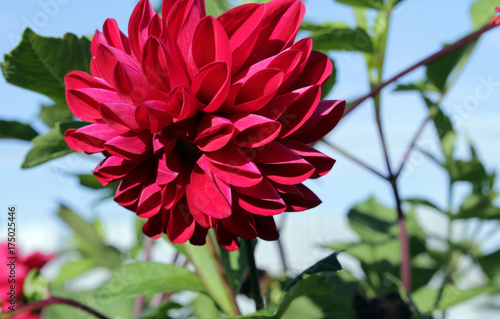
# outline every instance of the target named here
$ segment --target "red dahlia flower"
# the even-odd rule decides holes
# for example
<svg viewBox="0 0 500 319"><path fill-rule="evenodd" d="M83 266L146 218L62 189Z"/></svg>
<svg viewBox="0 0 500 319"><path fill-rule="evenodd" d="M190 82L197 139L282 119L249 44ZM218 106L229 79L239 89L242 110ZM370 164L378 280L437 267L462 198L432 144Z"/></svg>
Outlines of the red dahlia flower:
<svg viewBox="0 0 500 319"><path fill-rule="evenodd" d="M115 198L117 203L148 219L143 229L146 235L157 238L165 232L173 243L189 242L199 245L204 244L208 229L215 228L219 245L228 250L238 249L238 238L274 240L279 236L272 216L288 211L299 211L317 206L321 202L302 182L325 175L336 161L306 145L318 140L335 127L343 113L345 101L320 101L321 86L332 73L331 61L323 54L312 50L312 39L304 39L293 44L305 11L301 0L275 0L265 4L248 4L237 7L216 18L206 15L203 0L163 0L162 15L156 14L148 0L140 0L129 21L128 38L119 29L114 19L105 21L102 33L97 31L91 45L91 75L80 71L72 72L65 77L67 103L76 117L94 124L78 129L69 129L64 136L71 149L88 153L100 152L106 157L93 172L103 185L121 179Z"/></svg>
<svg viewBox="0 0 500 319"><path fill-rule="evenodd" d="M0 269L0 292L1 312L10 312L12 308L8 308L13 305L15 310L24 303L24 293L23 288L26 277L31 270L36 269L40 269L55 256L53 255L45 255L37 252L25 257L23 256L17 255L17 259L7 259L13 256L9 254L9 251L7 242L0 244L0 259L2 262ZM18 319L39 319L40 315L37 313L26 312L18 315L11 318ZM15 260L15 278L12 272L9 263ZM15 295L10 294L12 285L15 285Z"/></svg>

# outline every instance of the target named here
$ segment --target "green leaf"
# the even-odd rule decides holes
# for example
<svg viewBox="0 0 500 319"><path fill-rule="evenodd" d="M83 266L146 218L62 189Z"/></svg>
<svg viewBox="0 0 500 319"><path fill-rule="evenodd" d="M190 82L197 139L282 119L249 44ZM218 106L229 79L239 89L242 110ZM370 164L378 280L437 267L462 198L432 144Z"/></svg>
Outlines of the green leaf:
<svg viewBox="0 0 500 319"><path fill-rule="evenodd" d="M25 296L28 302L34 302L44 300L49 297L49 290L47 281L41 274L37 269L33 269L27 275L24 283L23 290Z"/></svg>
<svg viewBox="0 0 500 319"><path fill-rule="evenodd" d="M90 41L84 37L78 38L72 34L65 34L63 38L57 38L43 37L36 34L31 29L26 29L23 35L20 43L10 54L6 54L1 65L4 76L9 83L23 88L43 94L51 98L56 102L65 103L65 97L64 76L71 71L76 70L81 70L89 72L90 58Z"/></svg>
<svg viewBox="0 0 500 319"><path fill-rule="evenodd" d="M348 212L348 218L350 227L358 234L363 241L377 243L386 240L391 237L397 235L397 231L394 227L397 217L396 212L392 209L386 207L377 202L372 196L365 202L358 204Z"/></svg>
<svg viewBox="0 0 500 319"><path fill-rule="evenodd" d="M207 14L207 15L211 15L215 17L217 17L223 13L231 9L232 5L226 0L206 0L205 3Z"/></svg>
<svg viewBox="0 0 500 319"><path fill-rule="evenodd" d="M499 0L477 0L472 4L470 13L473 23L475 29L479 29L483 27L494 17L496 13L495 8L500 6Z"/></svg>
<svg viewBox="0 0 500 319"><path fill-rule="evenodd" d="M78 260L68 262L62 266L59 272L58 277L51 283L56 285L65 283L67 281L79 276L92 269L98 266L92 259L87 258L83 258Z"/></svg>
<svg viewBox="0 0 500 319"><path fill-rule="evenodd" d="M41 110L39 116L46 125L52 128L59 122L70 121L74 119L71 111L66 104L59 103L55 103L51 105L43 105Z"/></svg>
<svg viewBox="0 0 500 319"><path fill-rule="evenodd" d="M64 132L69 128L81 128L89 123L74 121L76 122L58 123L47 134L36 136L33 140L34 145L27 154L21 168L31 168L49 161L69 154L75 152L69 148L64 139Z"/></svg>
<svg viewBox="0 0 500 319"><path fill-rule="evenodd" d="M313 49L324 52L329 51L354 51L368 53L373 53L374 49L372 41L366 31L360 28L353 29L345 28L328 27L318 31L312 32L311 37L313 41Z"/></svg>
<svg viewBox="0 0 500 319"><path fill-rule="evenodd" d="M321 87L321 98L322 100L326 98L327 96L331 91L336 83L336 79L337 71L334 60L330 59L330 60L332 64L332 73L330 77L328 79Z"/></svg>
<svg viewBox="0 0 500 319"><path fill-rule="evenodd" d="M444 113L441 109L440 106L433 102L428 98L422 95L427 106L429 110L429 114L433 116L433 122L437 133L440 140L443 153L447 163L452 161L452 156L455 148L456 138L456 134L453 127L451 120Z"/></svg>
<svg viewBox="0 0 500 319"><path fill-rule="evenodd" d="M299 276L292 281L285 291L277 304L265 309L249 315L232 317L231 318L263 319L274 318L288 319L297 318L297 313L287 311L291 305L298 301L300 306L306 305L311 306L311 303L307 303L302 297L306 297L313 301L316 296L322 301L318 304L318 299L314 303L317 307L304 308L299 307L303 312L303 318L333 318L338 316L331 316L332 313L341 313L346 310L341 305L337 305L332 297L339 295L350 296L345 286L341 285L337 273L341 268L336 257L338 253L334 253L319 262L305 271ZM352 291L355 289L351 286Z"/></svg>
<svg viewBox="0 0 500 319"><path fill-rule="evenodd" d="M336 2L352 6L353 7L359 7L366 8L379 9L379 10L384 8L384 5L383 0L335 0Z"/></svg>
<svg viewBox="0 0 500 319"><path fill-rule="evenodd" d="M490 254L483 256L477 258L477 262L482 268L484 272L488 277L492 279L497 276L500 275L500 262L499 264L500 256L500 250L499 250Z"/></svg>
<svg viewBox="0 0 500 319"><path fill-rule="evenodd" d="M469 52L475 47L475 43L468 43L433 61L427 65L427 77L441 92L445 92L448 88L447 81L451 73L455 68L464 56Z"/></svg>
<svg viewBox="0 0 500 319"><path fill-rule="evenodd" d="M478 182L482 181L486 177L486 172L482 163L477 160L473 159L469 161L457 160L452 160L447 163L447 168L450 175L450 180L453 182L459 181Z"/></svg>
<svg viewBox="0 0 500 319"><path fill-rule="evenodd" d="M228 283L228 279L223 277L219 270L222 265L220 265L220 261L214 256L215 252L210 249L213 249L212 245L196 246L187 243L180 245L174 245L174 247L184 254L195 267L206 289L210 295L224 312L229 315L233 315L236 313L236 309L232 302L232 288Z"/></svg>
<svg viewBox="0 0 500 319"><path fill-rule="evenodd" d="M62 204L57 214L70 228L72 228L76 235L75 237L77 249L81 251L85 256L94 261L95 265L113 269L119 267L122 263L121 252L114 247L105 244L103 238L98 229L98 225L94 223L90 223L81 218L80 216Z"/></svg>
<svg viewBox="0 0 500 319"><path fill-rule="evenodd" d="M0 120L0 138L16 139L30 141L38 135L38 134L30 125L22 123L15 121L10 121Z"/></svg>
<svg viewBox="0 0 500 319"><path fill-rule="evenodd" d="M247 273L248 269L248 264L247 255L243 252L245 252L247 241L241 241L240 248L236 251L227 251L219 247L218 251L219 251L221 258L222 263L224 267L225 271L234 293L237 294L240 290L244 277Z"/></svg>
<svg viewBox="0 0 500 319"><path fill-rule="evenodd" d="M171 301L166 301L168 302L163 303L159 306L145 310L138 319L172 319L172 317L168 315L168 312L173 309L178 309L183 307L179 304ZM205 295L201 295L199 296L203 296ZM215 318L217 317L212 317Z"/></svg>
<svg viewBox="0 0 500 319"><path fill-rule="evenodd" d="M102 185L93 174L79 174L81 175L77 175L81 185L88 188L95 189L102 189L106 187Z"/></svg>
<svg viewBox="0 0 500 319"><path fill-rule="evenodd" d="M500 207L494 206L490 199L486 196L477 194L473 194L465 199L460 208L458 214L453 216L454 219L458 219L479 218L485 220L496 220L500 219Z"/></svg>
<svg viewBox="0 0 500 319"><path fill-rule="evenodd" d="M421 205L426 206L433 209L438 211L442 213L447 213L437 205L428 200L421 198L410 198L403 200L413 205Z"/></svg>
<svg viewBox="0 0 500 319"><path fill-rule="evenodd" d="M482 294L486 294L494 291L490 286L485 286L463 290L451 285L447 285L444 290L441 300L436 309L434 309L434 304L438 296L439 290L437 289L432 289L428 287L423 287L419 289L412 294L412 299L420 311L424 313L429 313L434 310L443 310L455 305L459 304L474 298Z"/></svg>
<svg viewBox="0 0 500 319"><path fill-rule="evenodd" d="M125 298L133 297L143 295L150 296L159 293L185 291L202 292L205 290L203 284L197 275L183 267L146 261L144 262L138 262L122 266L114 271L110 279L97 290L96 294L96 298L102 299Z"/></svg>

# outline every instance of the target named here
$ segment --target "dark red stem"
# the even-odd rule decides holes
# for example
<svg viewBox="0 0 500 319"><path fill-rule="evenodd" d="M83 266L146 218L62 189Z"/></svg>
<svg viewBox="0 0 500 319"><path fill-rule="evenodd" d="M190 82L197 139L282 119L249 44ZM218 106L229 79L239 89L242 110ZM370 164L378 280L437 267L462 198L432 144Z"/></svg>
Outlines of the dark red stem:
<svg viewBox="0 0 500 319"><path fill-rule="evenodd" d="M76 301L69 299L58 297L50 297L49 299L28 304L18 307L15 312L11 312L0 314L0 318L10 318L18 315L22 313L30 311L37 310L53 305L58 304L62 304L78 308L94 316L99 319L111 319L94 310Z"/></svg>

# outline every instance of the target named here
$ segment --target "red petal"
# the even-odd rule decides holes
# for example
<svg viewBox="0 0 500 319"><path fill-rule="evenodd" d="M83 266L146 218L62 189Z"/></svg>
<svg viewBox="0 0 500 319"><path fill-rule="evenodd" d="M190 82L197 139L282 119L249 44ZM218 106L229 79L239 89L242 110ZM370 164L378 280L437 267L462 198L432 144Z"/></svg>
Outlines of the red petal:
<svg viewBox="0 0 500 319"><path fill-rule="evenodd" d="M139 72L140 68L136 59L126 53L122 51L107 45L99 44L97 47L96 54L95 58L96 66L101 77L110 84L113 84L114 69L118 61L125 64Z"/></svg>
<svg viewBox="0 0 500 319"><path fill-rule="evenodd" d="M300 156L312 165L314 166L315 170L314 174L309 178L317 178L326 175L332 168L335 163L335 160L311 147L303 143L288 139L284 139L279 142Z"/></svg>
<svg viewBox="0 0 500 319"><path fill-rule="evenodd" d="M225 146L231 139L233 132L233 125L231 121L225 118L216 116L209 114L205 114L202 118L199 124L195 141L198 146L202 151L206 152L210 152L218 150Z"/></svg>
<svg viewBox="0 0 500 319"><path fill-rule="evenodd" d="M161 190L162 190L160 186L153 182L149 184L144 186L141 193L136 211L135 211L138 216L142 218L149 218L157 214L160 210L162 201L161 196Z"/></svg>
<svg viewBox="0 0 500 319"><path fill-rule="evenodd" d="M122 178L126 175L133 169L137 166L137 164L123 159L115 156L109 156L101 162L93 172L96 177L103 185L107 185L110 182ZM101 182L104 180L108 181L105 183Z"/></svg>
<svg viewBox="0 0 500 319"><path fill-rule="evenodd" d="M270 216L279 214L286 210L286 205L276 190L267 179L263 179L259 184L251 187L235 187L234 190L238 193L237 197L237 204L246 211L256 215Z"/></svg>
<svg viewBox="0 0 500 319"><path fill-rule="evenodd" d="M164 153L158 161L156 183L161 186L165 185L171 182L176 179L179 174L181 167L181 159L177 152L173 152L168 155Z"/></svg>
<svg viewBox="0 0 500 319"><path fill-rule="evenodd" d="M201 227L201 226L197 224L193 235L189 240L192 245L202 246L206 244L206 238L208 234L208 228Z"/></svg>
<svg viewBox="0 0 500 319"><path fill-rule="evenodd" d="M169 0L164 0L162 6L162 16L165 21L168 29L171 35L172 39L177 39L179 33L183 25L190 24L190 19L195 20L196 22L206 15L205 10L205 0L189 0L185 1ZM193 29L194 30L194 24Z"/></svg>
<svg viewBox="0 0 500 319"><path fill-rule="evenodd" d="M238 239L237 235L232 234L228 231L219 223L216 227L216 237L219 245L224 249L228 251L234 251L238 250L240 245Z"/></svg>
<svg viewBox="0 0 500 319"><path fill-rule="evenodd" d="M170 154L174 147L175 147L177 140L176 138L173 138L156 133L156 134L153 135L153 149L155 154L158 153L163 150L166 154Z"/></svg>
<svg viewBox="0 0 500 319"><path fill-rule="evenodd" d="M222 192L226 192L229 187L219 183L216 183L215 177L208 172L204 171L197 163L192 170L190 181L186 188L186 195L188 203L192 211L196 211L197 210L213 218L224 218L231 215L231 206ZM225 189L221 189L222 185ZM200 225L207 227L202 224Z"/></svg>
<svg viewBox="0 0 500 319"><path fill-rule="evenodd" d="M194 77L191 90L193 95L203 104L202 107L203 111L207 113L214 113L220 108L225 101L228 95L230 87L230 74L227 63L222 62L214 62L203 67Z"/></svg>
<svg viewBox="0 0 500 319"><path fill-rule="evenodd" d="M245 63L256 43L259 36L259 32L261 27L264 14L264 6L257 4L246 4L244 5L238 6L224 13L220 16L217 19L223 26L229 38L230 47L232 51L232 64L231 68L233 76L237 73Z"/></svg>
<svg viewBox="0 0 500 319"><path fill-rule="evenodd" d="M224 148L214 152L206 153L207 161L209 167L218 178L231 185L243 187L247 187L256 185L262 180L262 176L256 165L252 161L251 159L242 152L240 148L231 143Z"/></svg>
<svg viewBox="0 0 500 319"><path fill-rule="evenodd" d="M104 124L93 124L77 129L70 129L66 130L65 134L65 138L66 142L71 149L82 152L91 153L101 152L104 151L104 143L120 134L121 133L117 131Z"/></svg>
<svg viewBox="0 0 500 319"><path fill-rule="evenodd" d="M293 43L299 28L305 12L305 7L301 1L293 0L275 0L265 4L265 12L264 21L259 38L252 54L261 60L275 54L288 47Z"/></svg>
<svg viewBox="0 0 500 319"><path fill-rule="evenodd" d="M106 40L106 44L116 48L127 53L127 54L131 54L131 52L129 40L120 30L117 23L114 19L107 19L103 26L103 33Z"/></svg>
<svg viewBox="0 0 500 319"><path fill-rule="evenodd" d="M162 209L159 213L149 218L142 228L144 234L149 237L156 239L160 238L163 234L163 230L168 224L169 216L170 212Z"/></svg>
<svg viewBox="0 0 500 319"><path fill-rule="evenodd" d="M168 223L167 234L171 242L175 244L183 243L190 239L194 232L196 224L190 212L189 207L187 203L185 197L177 203L177 204L172 210L170 218Z"/></svg>
<svg viewBox="0 0 500 319"><path fill-rule="evenodd" d="M320 101L317 108L308 120L296 132L291 135L292 138L303 143L312 143L322 138L335 127L343 116L346 104L345 101L340 100L332 101L327 100L323 101Z"/></svg>
<svg viewBox="0 0 500 319"><path fill-rule="evenodd" d="M66 90L78 89L83 88L97 88L109 90L112 90L112 88L102 80L98 78L96 78L89 74L85 72L77 70L78 71L72 71L65 76L64 81Z"/></svg>
<svg viewBox="0 0 500 319"><path fill-rule="evenodd" d="M136 107L130 104L113 102L108 102L100 105L100 111L104 122L114 129L121 131L125 131L132 130L136 132L139 132L143 130L137 122L135 117Z"/></svg>
<svg viewBox="0 0 500 319"><path fill-rule="evenodd" d="M272 142L267 145L258 149L255 149L255 156L252 158L259 168L263 175L275 182L288 185L293 185L301 183L308 179L315 171L314 167L288 148L277 142Z"/></svg>
<svg viewBox="0 0 500 319"><path fill-rule="evenodd" d="M282 125L280 136L282 138L286 137L298 130L312 115L316 109L321 97L321 91L319 86L313 86L299 90L299 95L290 106L289 104L284 112L278 120Z"/></svg>
<svg viewBox="0 0 500 319"><path fill-rule="evenodd" d="M142 48L145 42L148 37L148 28L151 21L155 14L155 12L149 1L150 0L140 0L134 9L129 20L128 33L130 41L130 45L133 53L137 60L140 60L142 53Z"/></svg>
<svg viewBox="0 0 500 319"><path fill-rule="evenodd" d="M262 146L274 140L279 135L281 127L280 123L269 119L265 117L253 114L246 115L233 116L229 118L234 122L235 133L233 137L233 142L241 147L254 148Z"/></svg>
<svg viewBox="0 0 500 319"><path fill-rule="evenodd" d="M142 104L136 109L135 116L137 119L137 121L143 129L149 129L152 134L156 133L162 130L166 127L172 123L172 118L168 115L167 111L167 103L163 101L153 100L149 100L151 101L146 101Z"/></svg>
<svg viewBox="0 0 500 319"><path fill-rule="evenodd" d="M114 199L118 204L125 207L130 206L137 202L138 202L145 180L148 178L148 163L143 163L137 167L124 177L118 188L116 193Z"/></svg>
<svg viewBox="0 0 500 319"><path fill-rule="evenodd" d="M229 232L238 236L245 239L255 239L257 236L256 226L255 224L254 215L245 211L241 209L233 210L232 216L220 220L219 223L223 225Z"/></svg>
<svg viewBox="0 0 500 319"><path fill-rule="evenodd" d="M277 94L282 94L289 91L291 86L297 79L305 67L309 59L312 49L313 44L311 38L306 38L299 41L293 45L288 50L283 52L295 50L299 50L301 52L300 59L293 71L289 73L286 82L285 80Z"/></svg>
<svg viewBox="0 0 500 319"><path fill-rule="evenodd" d="M193 36L193 41L191 49L191 53L188 65L192 75L193 74L206 65L216 61L221 62L225 62L229 67L231 64L231 50L228 37L222 25L213 16L207 16L200 21Z"/></svg>
<svg viewBox="0 0 500 319"><path fill-rule="evenodd" d="M174 123L165 128L162 132L162 135L177 138L190 143L194 143L194 140L196 136L196 130L199 122L199 118L192 118L185 120Z"/></svg>
<svg viewBox="0 0 500 319"><path fill-rule="evenodd" d="M152 149L151 142L151 135L147 132L136 134L132 132L127 132L105 142L104 147L110 154L129 160L134 160L142 157L146 155Z"/></svg>
<svg viewBox="0 0 500 319"><path fill-rule="evenodd" d="M278 90L283 80L283 71L276 69L264 69L254 74L247 78L244 78L232 85L230 91L227 104L222 109L223 112L228 113L252 113L264 107L274 96Z"/></svg>
<svg viewBox="0 0 500 319"><path fill-rule="evenodd" d="M173 52L156 38L154 37L150 37L145 44L142 61L142 68L146 77L155 87L164 92L168 93L170 89L179 85L182 85L189 88L190 82L186 73L180 62Z"/></svg>
<svg viewBox="0 0 500 319"><path fill-rule="evenodd" d="M165 100L166 95L151 85L141 73L126 65L119 62L115 66L113 80L115 89L118 95L126 102L134 105L138 105L147 100Z"/></svg>
<svg viewBox="0 0 500 319"><path fill-rule="evenodd" d="M308 209L313 208L321 204L321 200L308 188L302 184L294 185L284 185L274 184L280 195L287 204L287 211L292 211L296 212L301 211Z"/></svg>
<svg viewBox="0 0 500 319"><path fill-rule="evenodd" d="M267 241L273 241L278 239L279 237L279 233L276 226L275 222L272 216L259 216L255 215L254 217L259 238L260 238Z"/></svg>
<svg viewBox="0 0 500 319"><path fill-rule="evenodd" d="M196 99L192 96L184 86L176 86L170 93L167 102L166 112L173 118L174 122L181 121L193 117L200 111L199 104Z"/></svg>
<svg viewBox="0 0 500 319"><path fill-rule="evenodd" d="M101 103L112 102L116 102L121 100L119 96L115 92L104 89L96 88L81 88L77 89L70 89L66 91L66 99L69 107L73 114L81 120L93 123L101 122L100 105Z"/></svg>
<svg viewBox="0 0 500 319"><path fill-rule="evenodd" d="M296 89L313 85L322 85L328 78L332 72L332 64L329 58L324 54L320 52L316 51L312 51L310 56L304 69L296 81L293 85L293 89Z"/></svg>

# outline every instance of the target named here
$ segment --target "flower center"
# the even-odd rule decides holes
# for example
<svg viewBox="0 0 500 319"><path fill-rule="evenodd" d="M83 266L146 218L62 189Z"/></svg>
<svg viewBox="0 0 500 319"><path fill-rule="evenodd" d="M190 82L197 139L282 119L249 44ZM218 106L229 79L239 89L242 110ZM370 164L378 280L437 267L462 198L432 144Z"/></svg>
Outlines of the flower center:
<svg viewBox="0 0 500 319"><path fill-rule="evenodd" d="M183 161L184 160L189 161L196 160L201 156L201 152L197 146L196 144L192 143L179 139L178 139L176 143L175 150L177 151Z"/></svg>

